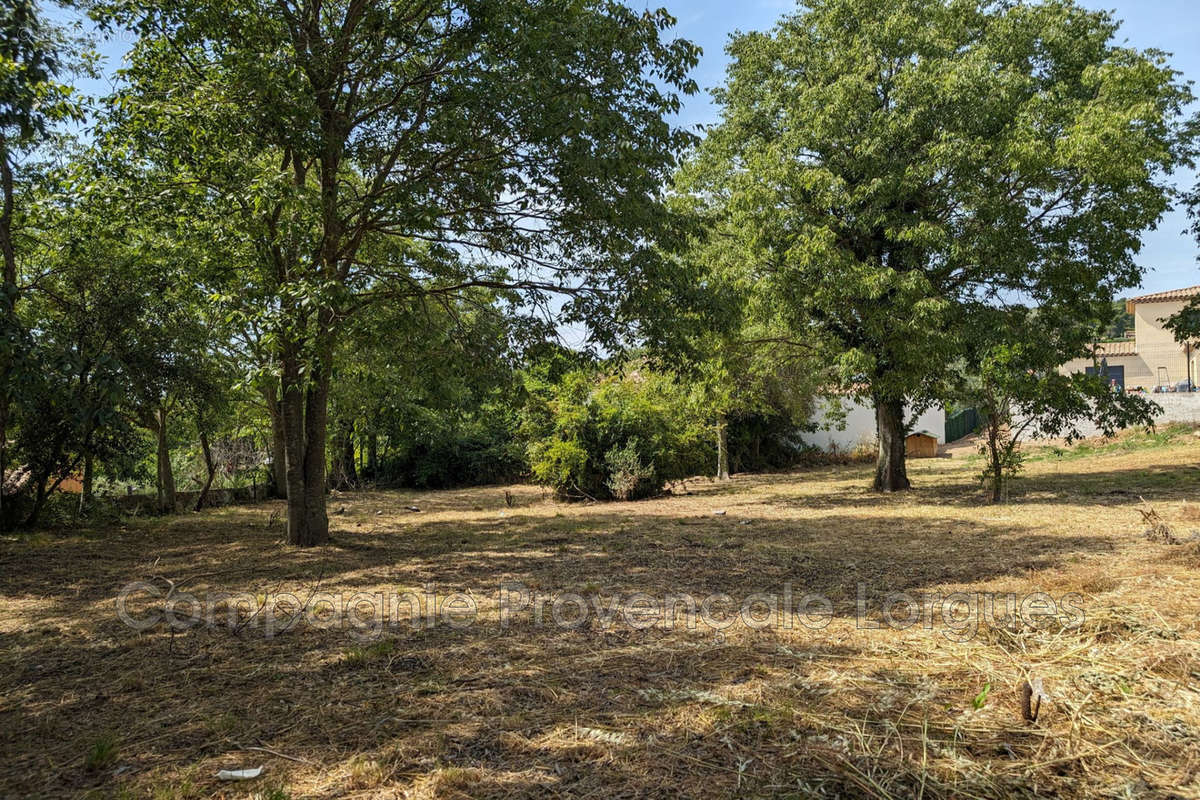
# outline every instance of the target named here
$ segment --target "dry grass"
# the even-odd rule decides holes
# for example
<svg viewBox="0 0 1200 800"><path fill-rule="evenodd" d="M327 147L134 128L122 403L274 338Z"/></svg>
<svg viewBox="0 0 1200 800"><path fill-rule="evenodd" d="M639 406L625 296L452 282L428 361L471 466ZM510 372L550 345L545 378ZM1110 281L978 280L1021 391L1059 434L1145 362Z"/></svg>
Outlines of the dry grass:
<svg viewBox="0 0 1200 800"><path fill-rule="evenodd" d="M910 462L916 492L882 497L866 492L867 467L842 466L692 485L693 494L630 504L562 506L523 486L428 493L369 493L334 499L334 545L309 553L285 548L271 507L225 510L62 537L49 535L0 542L0 739L2 796L348 798L571 797L1200 797L1200 631L1200 549L1194 541L1200 448L1189 436L1158 447L1032 459L1008 506L984 506L974 466L960 458ZM156 576L174 581L178 591L292 592L302 601L318 592L462 591L478 602L479 619L467 629L402 619L369 641L306 623L267 639L255 627L133 632L114 618L114 597L125 583ZM522 616L501 630L497 606L501 582L514 580L547 597L723 592L740 599L757 592L819 593L832 601L835 616L825 628L636 629L626 624L563 629ZM1083 624L984 625L970 638L937 623L900 630L863 628L854 611L858 584L865 586L874 624L885 591L1080 594ZM1179 546L1146 541L1139 496L1177 533ZM1026 682L1045 689L1037 722L1023 720L1021 694ZM264 776L247 784L218 783L217 769L263 766Z"/></svg>

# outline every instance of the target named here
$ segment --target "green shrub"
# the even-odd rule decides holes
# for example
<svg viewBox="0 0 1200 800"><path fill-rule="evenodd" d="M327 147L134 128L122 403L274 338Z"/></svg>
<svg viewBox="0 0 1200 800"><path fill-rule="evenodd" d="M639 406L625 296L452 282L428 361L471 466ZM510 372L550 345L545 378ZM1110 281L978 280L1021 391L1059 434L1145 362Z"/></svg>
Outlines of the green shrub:
<svg viewBox="0 0 1200 800"><path fill-rule="evenodd" d="M507 408L486 408L472 415L457 417L448 414L441 416L431 413L403 435L397 435L398 452L380 460L379 474L373 477L381 484L437 489L459 486L493 484L518 480L528 472L524 442L516 437L516 424Z"/></svg>
<svg viewBox="0 0 1200 800"><path fill-rule="evenodd" d="M642 368L631 368L617 374L602 374L574 369L555 381L529 377L526 388L529 397L522 434L529 439L529 462L534 481L552 488L560 498L589 499L639 499L659 493L665 484L704 472L714 449L712 434L686 390L672 376Z"/></svg>
<svg viewBox="0 0 1200 800"><path fill-rule="evenodd" d="M615 498L621 500L636 499L652 495L661 487L652 467L644 463L638 450L638 442L635 437L623 445L611 448L605 455L606 486Z"/></svg>

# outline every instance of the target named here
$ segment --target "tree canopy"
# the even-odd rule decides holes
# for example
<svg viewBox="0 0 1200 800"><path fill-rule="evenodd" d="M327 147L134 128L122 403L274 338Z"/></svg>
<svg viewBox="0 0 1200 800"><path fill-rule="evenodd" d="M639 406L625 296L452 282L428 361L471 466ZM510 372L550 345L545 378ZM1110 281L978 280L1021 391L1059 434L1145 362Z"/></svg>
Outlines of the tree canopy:
<svg viewBox="0 0 1200 800"><path fill-rule="evenodd" d="M515 289L536 304L550 291L569 295L564 318L589 321L602 340L617 337L611 309L621 307L629 286L652 279L657 260L651 243L670 233L660 190L690 135L664 120L696 86L685 76L699 54L691 43L659 38L673 20L664 11L639 13L613 1L529 4L515 0L370 4L353 0L220 3L185 1L154 4L113 2L102 7L108 19L133 25L139 31L125 90L114 100L116 127L132 158L143 159L166 180L215 202L221 215L241 216L254 255L235 276L270 318L263 324L277 358L286 457L289 537L297 545L324 542L327 405L339 333L346 318L366 301L483 287Z"/></svg>
<svg viewBox="0 0 1200 800"><path fill-rule="evenodd" d="M957 360L964 355L972 316L991 305L1038 304L1065 295L1096 308L1096 318L1107 318L1114 291L1139 284L1142 271L1134 261L1142 231L1156 223L1173 195L1164 176L1188 157L1181 113L1192 95L1160 53L1117 45L1112 17L1060 0L1035 4L926 0L898 4L876 0L817 0L765 33L746 33L731 40L728 82L714 93L723 114L700 148L693 186L707 202L724 210L724 234L737 240L756 279L771 287L789 311L795 332L829 344L842 383L873 402L877 411L880 449L875 486L885 490L906 489L903 437L905 405L921 407L947 397Z"/></svg>

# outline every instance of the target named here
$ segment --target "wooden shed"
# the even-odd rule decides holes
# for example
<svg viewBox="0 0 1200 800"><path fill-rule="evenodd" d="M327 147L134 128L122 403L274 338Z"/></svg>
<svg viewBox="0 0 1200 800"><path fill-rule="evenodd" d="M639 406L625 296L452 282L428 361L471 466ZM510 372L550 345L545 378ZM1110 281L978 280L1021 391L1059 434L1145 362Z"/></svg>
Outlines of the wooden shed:
<svg viewBox="0 0 1200 800"><path fill-rule="evenodd" d="M918 431L906 436L906 456L910 458L933 458L937 456L938 442L937 437L925 431Z"/></svg>

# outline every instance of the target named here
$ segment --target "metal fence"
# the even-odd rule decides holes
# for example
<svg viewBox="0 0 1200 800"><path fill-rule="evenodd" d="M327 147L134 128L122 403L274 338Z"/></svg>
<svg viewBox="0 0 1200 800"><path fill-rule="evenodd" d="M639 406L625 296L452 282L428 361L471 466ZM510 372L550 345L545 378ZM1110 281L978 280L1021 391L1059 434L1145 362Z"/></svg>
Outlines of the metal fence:
<svg viewBox="0 0 1200 800"><path fill-rule="evenodd" d="M974 408L959 409L954 414L946 416L945 425L945 439L947 443L955 441L978 430L981 426L982 421L978 410Z"/></svg>

